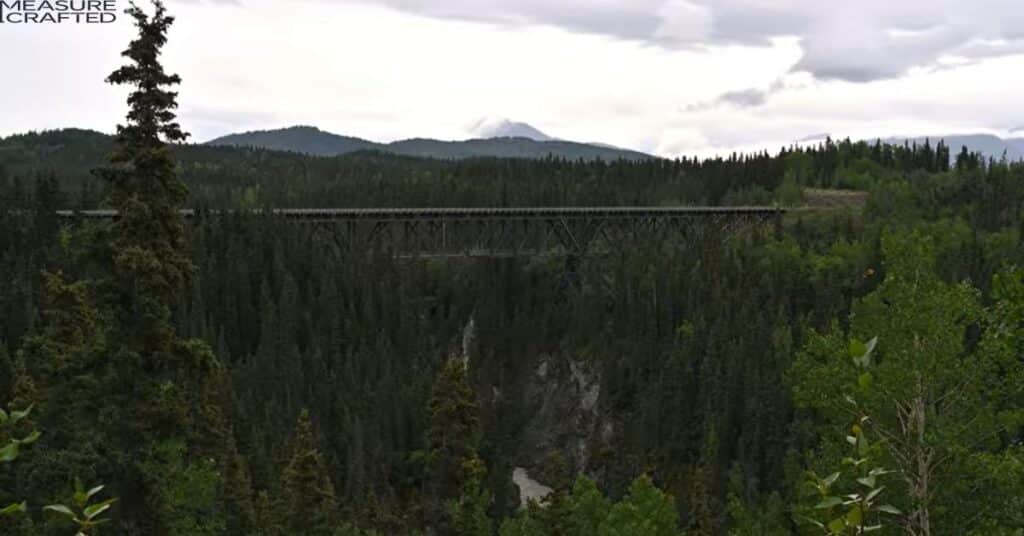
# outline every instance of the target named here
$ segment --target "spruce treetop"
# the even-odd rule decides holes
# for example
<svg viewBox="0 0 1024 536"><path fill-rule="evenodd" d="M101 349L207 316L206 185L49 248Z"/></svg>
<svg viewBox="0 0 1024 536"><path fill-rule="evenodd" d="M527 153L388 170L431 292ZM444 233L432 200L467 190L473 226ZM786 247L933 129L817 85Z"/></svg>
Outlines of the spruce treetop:
<svg viewBox="0 0 1024 536"><path fill-rule="evenodd" d="M175 19L168 15L161 0L153 0L153 11L150 15L133 3L126 11L134 20L139 33L122 54L129 61L105 79L109 84L129 86L133 88L127 100L129 107L126 124L118 126L117 144L109 165L94 171L107 185L107 204L120 212L118 220L89 240L97 249L98 260L112 276L108 298L120 308L119 315L131 346L154 349L166 348L171 339L169 304L190 279L195 269L187 254L185 229L179 212L189 192L178 176L177 164L165 142L183 142L188 136L176 121L177 93L168 89L181 82L180 76L166 73L159 60L162 48L167 42L166 33Z"/></svg>
<svg viewBox="0 0 1024 536"><path fill-rule="evenodd" d="M144 139L155 140L160 133L170 142L184 142L189 135L181 130L173 110L177 108L177 93L163 88L180 84L181 80L177 74L167 74L159 61L161 50L167 41L166 35L175 18L166 14L166 8L161 0L153 0L154 14L150 17L132 1L126 13L134 18L139 34L121 54L133 62L114 71L106 80L110 84L131 84L137 88L130 96L128 102L131 108L127 117L130 126L119 127L119 131L141 135Z"/></svg>

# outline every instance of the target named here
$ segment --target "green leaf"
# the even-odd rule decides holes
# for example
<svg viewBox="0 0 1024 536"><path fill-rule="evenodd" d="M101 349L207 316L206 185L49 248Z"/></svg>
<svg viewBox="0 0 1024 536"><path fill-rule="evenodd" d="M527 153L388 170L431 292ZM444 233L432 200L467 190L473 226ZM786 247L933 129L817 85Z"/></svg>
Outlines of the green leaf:
<svg viewBox="0 0 1024 536"><path fill-rule="evenodd" d="M34 443L41 435L39 431L33 431L30 435L18 441L23 445Z"/></svg>
<svg viewBox="0 0 1024 536"><path fill-rule="evenodd" d="M824 479L823 482L826 486L830 486L837 481L840 476L840 472L835 472Z"/></svg>
<svg viewBox="0 0 1024 536"><path fill-rule="evenodd" d="M1 408L0 409L0 424L5 424L8 420L9 418L7 412Z"/></svg>
<svg viewBox="0 0 1024 536"><path fill-rule="evenodd" d="M861 389L868 389L871 385L873 378L871 372L863 372L858 378L858 384Z"/></svg>
<svg viewBox="0 0 1024 536"><path fill-rule="evenodd" d="M877 510L887 513L895 515L902 515L902 512L898 509L890 505L886 504L878 507Z"/></svg>
<svg viewBox="0 0 1024 536"><path fill-rule="evenodd" d="M104 489L105 485L99 485L88 490L86 494L87 498L91 498L92 497L103 489Z"/></svg>
<svg viewBox="0 0 1024 536"><path fill-rule="evenodd" d="M849 356L854 359L855 363L859 363L860 358L866 353L867 349L866 345L861 341L857 339L851 339L849 346Z"/></svg>
<svg viewBox="0 0 1024 536"><path fill-rule="evenodd" d="M20 503L14 503L0 509L0 516L9 516L18 513L25 513L27 510L27 505L24 501Z"/></svg>
<svg viewBox="0 0 1024 536"><path fill-rule="evenodd" d="M871 338L871 340L867 342L864 354L865 356L870 357L873 353L876 347L878 340L878 336Z"/></svg>
<svg viewBox="0 0 1024 536"><path fill-rule="evenodd" d="M856 339L851 340L849 349L849 353L855 365L862 368L868 368L871 364L871 357L879 338L875 337L866 344Z"/></svg>
<svg viewBox="0 0 1024 536"><path fill-rule="evenodd" d="M35 405L31 405L24 410L20 411L11 411L10 415L10 419L12 424L17 422L23 419L29 415Z"/></svg>
<svg viewBox="0 0 1024 536"><path fill-rule="evenodd" d="M54 505L50 505L44 506L43 510L55 512L66 516L72 518L76 517L75 513L69 508L64 505L56 504Z"/></svg>
<svg viewBox="0 0 1024 536"><path fill-rule="evenodd" d="M14 460L18 457L19 449L19 442L11 442L7 444L7 445L0 449L0 462L10 462Z"/></svg>
<svg viewBox="0 0 1024 536"><path fill-rule="evenodd" d="M833 520L828 524L829 531L833 534L841 534L846 527L846 522L844 518L840 517Z"/></svg>
<svg viewBox="0 0 1024 536"><path fill-rule="evenodd" d="M842 500L838 497L832 496L823 498L821 502L814 506L814 509L828 509L842 504Z"/></svg>
<svg viewBox="0 0 1024 536"><path fill-rule="evenodd" d="M74 493L72 498L76 506L82 508L86 505L88 501L88 497L80 480L81 479L76 478L74 484Z"/></svg>
<svg viewBox="0 0 1024 536"><path fill-rule="evenodd" d="M876 476L870 475L866 477L858 478L856 481L869 488L875 488L877 481Z"/></svg>
<svg viewBox="0 0 1024 536"><path fill-rule="evenodd" d="M879 494L885 489L885 486L881 486L879 487L874 489L866 496L865 500L868 502L872 501Z"/></svg>
<svg viewBox="0 0 1024 536"><path fill-rule="evenodd" d="M84 516L89 520L91 520L105 511L110 508L112 504L117 500L115 499L110 499L87 507L83 512Z"/></svg>
<svg viewBox="0 0 1024 536"><path fill-rule="evenodd" d="M855 506L847 513L846 520L848 525L857 526L861 524L863 516L862 515L861 509L859 506Z"/></svg>
<svg viewBox="0 0 1024 536"><path fill-rule="evenodd" d="M858 454L862 457L867 457L869 449L869 445L865 435L862 433L857 436L857 450Z"/></svg>

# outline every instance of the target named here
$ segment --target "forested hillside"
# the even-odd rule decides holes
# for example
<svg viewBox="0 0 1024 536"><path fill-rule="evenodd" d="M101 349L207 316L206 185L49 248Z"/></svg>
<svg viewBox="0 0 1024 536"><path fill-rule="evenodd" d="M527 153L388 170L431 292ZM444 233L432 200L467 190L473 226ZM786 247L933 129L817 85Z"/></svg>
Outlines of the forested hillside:
<svg viewBox="0 0 1024 536"><path fill-rule="evenodd" d="M152 18L135 11L142 33L127 57L152 69L121 69L110 78L143 93L117 139L75 129L16 136L0 141L0 398L7 409L0 420L0 534L210 535L706 535L856 534L1015 535L1024 527L1024 270L1024 166L930 144L909 146L828 141L818 147L702 160L426 159L369 152L332 157L186 144L173 115L175 78L152 64L170 20L160 11ZM638 240L579 260L569 274L565 258L416 258L382 245L369 251L342 250L325 230L243 211L182 222L176 208L753 204L803 206L806 188L859 190L867 195L866 206L792 212L779 224ZM124 216L112 222L72 225L58 219L56 209L114 207ZM72 498L75 478L87 488Z"/></svg>

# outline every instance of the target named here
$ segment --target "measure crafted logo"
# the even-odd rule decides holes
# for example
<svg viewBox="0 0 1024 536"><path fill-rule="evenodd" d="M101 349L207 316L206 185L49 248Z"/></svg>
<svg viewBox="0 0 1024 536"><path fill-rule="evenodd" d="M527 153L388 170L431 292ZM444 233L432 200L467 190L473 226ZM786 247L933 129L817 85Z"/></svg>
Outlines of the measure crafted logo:
<svg viewBox="0 0 1024 536"><path fill-rule="evenodd" d="M65 23L88 24L108 24L116 21L116 0L0 0L0 24L60 24Z"/></svg>

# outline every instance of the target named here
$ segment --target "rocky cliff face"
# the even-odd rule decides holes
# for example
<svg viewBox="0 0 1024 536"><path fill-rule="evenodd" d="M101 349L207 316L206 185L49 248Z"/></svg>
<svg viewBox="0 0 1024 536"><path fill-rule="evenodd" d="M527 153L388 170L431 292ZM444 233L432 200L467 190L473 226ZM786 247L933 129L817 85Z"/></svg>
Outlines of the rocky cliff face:
<svg viewBox="0 0 1024 536"><path fill-rule="evenodd" d="M464 360L469 364L482 413L486 455L492 464L490 471L493 485L500 490L495 499L500 508L517 508L530 499L540 501L556 487L572 483L577 475L585 473L600 480L595 457L609 445L615 432L612 416L606 414L602 407L601 373L589 363L566 353L548 352L507 355L496 354L492 348L496 329L488 327L490 322L475 311L464 320L460 336L453 341L451 358ZM558 471L552 471L552 459L560 460Z"/></svg>
<svg viewBox="0 0 1024 536"><path fill-rule="evenodd" d="M521 433L521 448L519 461L529 467L540 468L549 454L556 452L561 453L576 472L583 471L589 458L590 442L600 436L601 427L598 403L600 396L599 378L592 376L584 365L566 357L543 355L533 372L526 380L520 403L529 416Z"/></svg>
<svg viewBox="0 0 1024 536"><path fill-rule="evenodd" d="M557 454L565 461L571 476L585 472L593 452L609 441L614 429L610 420L603 417L600 408L600 378L587 364L565 356L544 354L537 358L534 365L523 370L511 397L503 401L515 407L519 418L508 430L513 438L509 460L513 472L512 477L519 490L520 500L532 499L541 500L557 483L546 481L546 470L550 458ZM492 394L501 397L502 390L494 387Z"/></svg>

